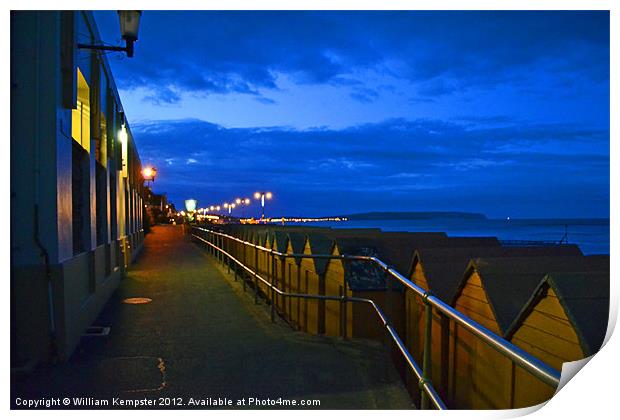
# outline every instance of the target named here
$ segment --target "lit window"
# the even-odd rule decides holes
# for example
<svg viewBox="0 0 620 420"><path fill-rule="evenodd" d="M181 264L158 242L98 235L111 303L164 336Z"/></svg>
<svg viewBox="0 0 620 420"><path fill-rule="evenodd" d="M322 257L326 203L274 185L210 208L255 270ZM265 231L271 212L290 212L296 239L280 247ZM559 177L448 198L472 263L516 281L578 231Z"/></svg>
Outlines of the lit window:
<svg viewBox="0 0 620 420"><path fill-rule="evenodd" d="M101 125L100 134L100 138L98 141L97 148L96 153L97 151L96 159L102 166L107 167L107 124L106 117L105 113L101 112L100 117L100 127Z"/></svg>
<svg viewBox="0 0 620 420"><path fill-rule="evenodd" d="M77 83L78 87L77 92L77 108L72 110L72 138L85 149L90 154L90 89L86 81L79 68L77 70Z"/></svg>

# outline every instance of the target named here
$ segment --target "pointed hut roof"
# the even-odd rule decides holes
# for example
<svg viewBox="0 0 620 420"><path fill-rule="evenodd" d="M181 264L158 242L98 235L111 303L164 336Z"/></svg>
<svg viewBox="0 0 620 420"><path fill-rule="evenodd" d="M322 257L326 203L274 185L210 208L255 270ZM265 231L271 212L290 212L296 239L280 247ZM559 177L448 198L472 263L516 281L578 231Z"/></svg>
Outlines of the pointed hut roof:
<svg viewBox="0 0 620 420"><path fill-rule="evenodd" d="M577 334L583 353L588 356L598 351L602 345L606 332L609 318L610 290L610 275L608 270L600 272L564 273L550 273L545 276L508 330L508 336L512 336L545 294L547 289L551 288L558 298Z"/></svg>
<svg viewBox="0 0 620 420"><path fill-rule="evenodd" d="M546 274L553 272L592 272L604 271L604 266L609 264L609 259L580 256L546 256L542 257L514 257L492 258L477 258L471 261L458 289L459 290L463 288L468 277L474 270L478 272L488 297L491 308L500 327L502 334L506 334L514 320L520 313Z"/></svg>
<svg viewBox="0 0 620 420"><path fill-rule="evenodd" d="M272 237L272 244L275 244L276 248L279 252L286 252L288 243L288 235L286 231L284 230L274 230L271 235Z"/></svg>
<svg viewBox="0 0 620 420"><path fill-rule="evenodd" d="M292 249L293 253L299 254L303 253L307 238L306 239L306 234L298 231L288 231L287 235L288 243ZM295 264L301 264L301 258L295 256Z"/></svg>
<svg viewBox="0 0 620 420"><path fill-rule="evenodd" d="M323 254L321 255L331 254L333 249L334 243L333 239L321 233L309 232L306 237L312 254ZM315 268L315 272L320 275L324 274L326 268L328 264L329 260L325 258L312 258Z"/></svg>
<svg viewBox="0 0 620 420"><path fill-rule="evenodd" d="M406 276L411 265L411 260L414 252L418 247L432 244L437 245L445 243L446 237L444 233L420 233L398 232L388 232L369 237L350 237L336 238L336 245L341 254L377 257L387 264L394 267L398 272ZM344 268L349 286L352 290L386 290L385 273L378 265L366 261L345 260ZM393 282L392 287L397 290L402 290L404 286L398 282Z"/></svg>
<svg viewBox="0 0 620 420"><path fill-rule="evenodd" d="M430 292L445 302L452 302L471 259L482 257L515 257L538 256L557 256L568 255L581 256L582 254L577 246L569 246L537 247L502 247L498 246L480 247L434 248L423 248L416 250L413 260L413 266L421 262Z"/></svg>

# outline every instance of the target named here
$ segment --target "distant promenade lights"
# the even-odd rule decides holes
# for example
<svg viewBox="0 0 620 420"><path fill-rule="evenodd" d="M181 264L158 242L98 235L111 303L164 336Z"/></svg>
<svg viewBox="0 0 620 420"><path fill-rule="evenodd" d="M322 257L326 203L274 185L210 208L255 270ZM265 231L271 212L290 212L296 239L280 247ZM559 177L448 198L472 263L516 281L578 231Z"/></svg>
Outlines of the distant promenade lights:
<svg viewBox="0 0 620 420"><path fill-rule="evenodd" d="M238 197L235 201L235 202L237 205L242 207L242 217L245 217L245 207L249 205L250 205L251 201L249 198L243 198L245 199L239 198Z"/></svg>
<svg viewBox="0 0 620 420"><path fill-rule="evenodd" d="M224 208L226 208L228 209L228 213L231 214L233 209L237 206L236 205L235 203L228 204L230 203L224 203Z"/></svg>
<svg viewBox="0 0 620 420"><path fill-rule="evenodd" d="M273 196L271 192L256 192L254 195L255 198L261 200L261 204L262 212L261 219L265 219L265 199L270 200Z"/></svg>

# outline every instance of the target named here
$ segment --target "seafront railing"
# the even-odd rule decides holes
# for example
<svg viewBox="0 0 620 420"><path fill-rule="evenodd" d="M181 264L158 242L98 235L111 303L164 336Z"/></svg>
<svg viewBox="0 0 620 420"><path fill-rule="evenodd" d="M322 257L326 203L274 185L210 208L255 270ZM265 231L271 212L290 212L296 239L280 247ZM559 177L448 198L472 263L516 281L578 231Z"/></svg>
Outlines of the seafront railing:
<svg viewBox="0 0 620 420"><path fill-rule="evenodd" d="M347 302L368 304L373 308L387 333L398 349L418 381L418 386L422 391L421 408L428 408L429 401L438 409L442 410L447 408L430 381L432 324L432 312L434 308L479 338L484 342L545 383L553 387L559 386L561 373L473 320L414 283L377 257L365 256L321 254L285 253L251 243L227 234L200 227L193 227L192 236L211 247L222 261L226 257L229 267L232 263L247 272L254 280L255 300L258 301L259 281L271 290L271 319L275 322L275 295L294 298L339 301L344 306ZM383 271L420 297L425 305L425 320L424 345L421 369L414 359L383 310L371 299L347 296L346 286L340 296L317 295L285 292L277 287L274 281L276 270L276 258L280 259L284 267L285 260L290 258L301 259L305 258L334 260L367 261L380 267ZM231 241L254 249L255 270L240 261L229 252ZM269 281L258 274L258 251L267 252L271 257L272 273ZM340 310L341 326L346 326L346 311ZM201 236L194 231L199 231L206 235ZM238 270L233 270L236 276Z"/></svg>

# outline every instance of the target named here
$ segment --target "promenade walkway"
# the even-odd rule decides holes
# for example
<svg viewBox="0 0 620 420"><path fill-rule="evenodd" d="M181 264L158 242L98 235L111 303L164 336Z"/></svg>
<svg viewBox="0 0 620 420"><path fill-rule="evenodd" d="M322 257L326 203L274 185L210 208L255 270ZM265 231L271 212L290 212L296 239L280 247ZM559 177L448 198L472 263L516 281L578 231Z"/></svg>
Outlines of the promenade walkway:
<svg viewBox="0 0 620 420"><path fill-rule="evenodd" d="M187 406L190 397L214 409L212 398L230 398L235 408L257 408L249 405L236 407L237 400L245 398L272 399L320 399L320 408L370 409L375 408L412 408L409 398L379 343L319 337L293 331L281 321L271 323L265 302L255 305L249 287L247 295L214 259L183 235L179 226L156 226L146 239L144 251L108 303L96 324L111 327L109 338L87 338L69 363L43 369L13 382L12 397L72 397L80 395L97 398L137 399L167 397L180 399L159 401ZM145 297L153 300L147 304L125 304L123 299Z"/></svg>

